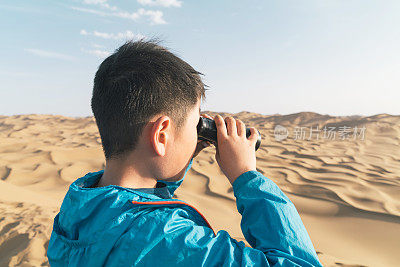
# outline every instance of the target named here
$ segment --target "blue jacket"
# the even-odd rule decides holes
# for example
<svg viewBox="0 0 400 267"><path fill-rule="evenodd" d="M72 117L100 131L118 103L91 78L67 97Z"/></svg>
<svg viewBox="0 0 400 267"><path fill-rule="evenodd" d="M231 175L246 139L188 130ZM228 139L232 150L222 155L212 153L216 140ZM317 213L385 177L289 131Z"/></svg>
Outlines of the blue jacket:
<svg viewBox="0 0 400 267"><path fill-rule="evenodd" d="M321 266L312 243L295 207L289 199L274 182L257 171L248 171L239 176L232 185L238 211L242 215L241 226L244 237L252 247L246 247L244 242L233 239L226 230L220 230L216 234L205 218L191 205L183 201L171 198L176 190L183 181L192 164L192 158L182 179L176 182L158 181L157 185L164 185L164 187L149 189L132 189L113 185L97 188L88 188L100 178L104 171L91 172L73 182L70 186L59 212L55 217L47 254L51 266L197 266Z"/></svg>

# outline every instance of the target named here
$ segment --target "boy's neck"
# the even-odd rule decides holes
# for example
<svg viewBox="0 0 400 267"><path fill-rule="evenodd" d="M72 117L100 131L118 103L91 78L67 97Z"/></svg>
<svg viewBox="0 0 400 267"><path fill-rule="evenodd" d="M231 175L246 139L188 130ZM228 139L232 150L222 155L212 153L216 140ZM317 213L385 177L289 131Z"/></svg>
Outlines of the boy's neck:
<svg viewBox="0 0 400 267"><path fill-rule="evenodd" d="M117 161L107 161L104 169L104 173L98 182L95 187L101 187L109 185L115 185L128 188L156 188L157 180L153 175L146 164L141 164L135 165L122 163Z"/></svg>
<svg viewBox="0 0 400 267"><path fill-rule="evenodd" d="M152 181L146 182L142 181L140 182L136 182L128 181L131 179L122 179L118 178L115 176L111 178L108 177L104 175L104 172L102 176L96 185L93 187L102 187L110 185L115 185L128 188L156 188L157 181L154 178Z"/></svg>

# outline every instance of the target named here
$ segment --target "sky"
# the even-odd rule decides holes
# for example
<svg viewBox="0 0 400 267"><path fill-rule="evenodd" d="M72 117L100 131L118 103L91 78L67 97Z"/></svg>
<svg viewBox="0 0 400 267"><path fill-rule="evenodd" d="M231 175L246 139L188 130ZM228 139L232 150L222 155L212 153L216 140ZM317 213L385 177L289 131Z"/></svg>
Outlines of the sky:
<svg viewBox="0 0 400 267"><path fill-rule="evenodd" d="M400 1L342 0L191 1L187 0L82 0L66 1L34 0L0 0L0 115L35 114L56 114L75 117L93 116L90 105L94 76L100 63L127 40L158 38L162 40L161 44L203 74L202 78L208 89L205 101L201 105L202 110L237 113L243 111L255 112L266 115L311 112L336 116L359 115L368 116L384 113L400 116Z"/></svg>

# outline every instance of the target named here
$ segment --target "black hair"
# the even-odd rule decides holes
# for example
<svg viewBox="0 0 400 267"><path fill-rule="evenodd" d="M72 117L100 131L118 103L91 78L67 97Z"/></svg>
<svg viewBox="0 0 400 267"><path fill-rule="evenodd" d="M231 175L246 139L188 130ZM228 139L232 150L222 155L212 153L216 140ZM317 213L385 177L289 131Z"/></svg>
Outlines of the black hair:
<svg viewBox="0 0 400 267"><path fill-rule="evenodd" d="M206 86L202 81L200 75L204 75L195 70L187 63L159 44L160 40L154 39L146 41L142 39L137 41L129 40L117 49L100 64L95 75L91 106L100 134L103 149L106 159L115 159L124 157L128 153L134 150L144 127L153 116L159 114L170 116L173 126L178 130L184 125L189 111L201 98L205 99Z"/></svg>

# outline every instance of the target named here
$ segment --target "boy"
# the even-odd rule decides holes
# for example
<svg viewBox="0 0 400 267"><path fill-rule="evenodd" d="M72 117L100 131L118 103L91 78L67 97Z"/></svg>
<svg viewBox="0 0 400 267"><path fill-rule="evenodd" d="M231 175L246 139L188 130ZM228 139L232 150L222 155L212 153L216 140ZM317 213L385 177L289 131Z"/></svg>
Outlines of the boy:
<svg viewBox="0 0 400 267"><path fill-rule="evenodd" d="M91 105L99 130L106 159L106 168L101 171L88 173L71 184L62 204L60 211L55 218L47 253L50 266L321 266L312 243L294 206L284 193L269 179L256 170L255 144L258 132L251 128L251 137L246 138L244 123L231 117L223 118L218 115L214 118L217 126L216 161L233 187L238 210L242 215L241 227L245 238L252 247L246 247L244 242L235 240L224 230L215 233L204 217L192 206L183 201L171 197L183 181L195 157L203 147L203 142L198 141L196 126L199 120L201 97L205 98L205 89L198 72L185 62L155 42L141 40L136 42L128 41L102 62L95 75Z"/></svg>

